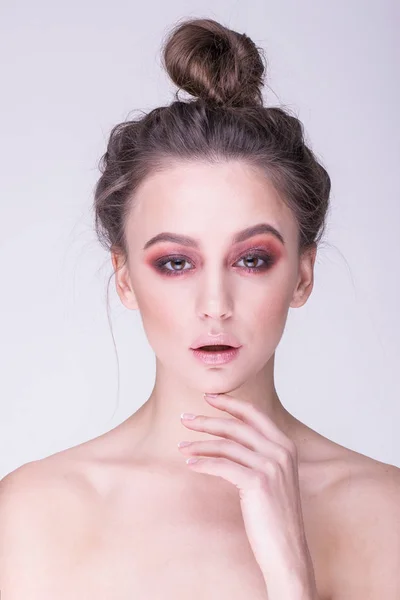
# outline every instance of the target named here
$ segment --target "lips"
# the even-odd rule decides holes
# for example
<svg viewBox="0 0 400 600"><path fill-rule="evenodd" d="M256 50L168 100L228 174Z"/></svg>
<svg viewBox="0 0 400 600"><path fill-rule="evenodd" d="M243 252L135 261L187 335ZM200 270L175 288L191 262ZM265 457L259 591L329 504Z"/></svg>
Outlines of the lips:
<svg viewBox="0 0 400 600"><path fill-rule="evenodd" d="M198 360L205 365L212 367L216 367L224 365L230 363L237 358L241 349L240 345L238 348L230 347L224 350L215 350L219 346L215 344L211 346L212 350L210 351L204 350L203 348L191 349L191 351Z"/></svg>
<svg viewBox="0 0 400 600"><path fill-rule="evenodd" d="M239 348L241 345L237 338L231 334L223 332L218 333L220 334L208 334L202 335L195 340L190 349L197 349L212 346L220 346L232 348Z"/></svg>
<svg viewBox="0 0 400 600"><path fill-rule="evenodd" d="M228 345L218 345L214 344L216 345L201 346L196 349L198 349L204 351L215 351L213 352L220 351L229 350L233 348L232 346Z"/></svg>

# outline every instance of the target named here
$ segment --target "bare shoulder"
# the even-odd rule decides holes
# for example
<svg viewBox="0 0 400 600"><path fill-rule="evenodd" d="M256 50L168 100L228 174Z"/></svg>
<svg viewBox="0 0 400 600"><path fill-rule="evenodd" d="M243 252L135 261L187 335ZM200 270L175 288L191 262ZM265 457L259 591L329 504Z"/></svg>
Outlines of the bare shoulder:
<svg viewBox="0 0 400 600"><path fill-rule="evenodd" d="M359 599L377 600L383 597L387 600L394 600L400 598L400 469L393 465L381 462L349 450L341 454L341 476L329 490L330 516L330 535L331 547L329 564L332 595L332 600Z"/></svg>
<svg viewBox="0 0 400 600"><path fill-rule="evenodd" d="M382 462L349 450L348 455L344 454L339 459L341 476L335 480L329 491L330 499L333 504L338 519L350 526L359 524L362 519L367 519L366 523L376 527L383 526L400 508L400 470L397 466Z"/></svg>
<svg viewBox="0 0 400 600"><path fill-rule="evenodd" d="M81 507L83 500L89 500L96 496L107 495L112 484L111 474L119 471L118 467L124 464L124 437L120 435L121 426L117 426L112 430L94 438L41 459L26 463L8 474L0 480L0 508L17 501L35 507L44 507L43 499L48 498L48 504L56 510L60 502L67 503L76 508Z"/></svg>
<svg viewBox="0 0 400 600"><path fill-rule="evenodd" d="M84 559L89 547L93 542L92 533L96 512L89 509L88 500L90 493L90 486L80 470L68 465L68 461L58 458L50 457L27 463L8 474L0 481L0 588L6 597L11 599L25 597L46 599L43 594L48 588L49 598L55 594L61 598L61 591L53 587L57 580L56 573L64 573Z"/></svg>
<svg viewBox="0 0 400 600"><path fill-rule="evenodd" d="M77 446L56 453L45 458L26 463L8 474L0 482L0 516L13 512L25 510L33 514L44 513L48 522L60 521L60 527L71 517L78 518L90 501L95 500L102 488L100 476L102 472L100 461L96 461L96 456L92 449L94 439Z"/></svg>

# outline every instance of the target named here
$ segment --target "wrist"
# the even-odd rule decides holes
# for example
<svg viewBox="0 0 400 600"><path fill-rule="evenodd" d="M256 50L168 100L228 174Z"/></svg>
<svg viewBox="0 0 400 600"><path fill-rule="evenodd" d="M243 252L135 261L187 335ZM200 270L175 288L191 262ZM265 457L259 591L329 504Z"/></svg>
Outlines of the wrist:
<svg viewBox="0 0 400 600"><path fill-rule="evenodd" d="M269 600L281 600L284 598L288 600L319 600L315 579L308 574L300 573L297 571L288 569L284 569L271 574L271 571L267 574L263 573Z"/></svg>
<svg viewBox="0 0 400 600"><path fill-rule="evenodd" d="M270 580L266 580L266 587L269 600L282 600L283 598L286 600L320 600L316 589L298 582L282 582L277 583Z"/></svg>
<svg viewBox="0 0 400 600"><path fill-rule="evenodd" d="M288 600L320 600L317 589L314 570L310 552L307 544L302 551L296 551L292 545L289 553L286 548L286 554L279 552L275 552L275 557L279 557L273 566L269 563L268 569L262 569L263 575L267 586L268 596L269 600L281 600L284 598Z"/></svg>

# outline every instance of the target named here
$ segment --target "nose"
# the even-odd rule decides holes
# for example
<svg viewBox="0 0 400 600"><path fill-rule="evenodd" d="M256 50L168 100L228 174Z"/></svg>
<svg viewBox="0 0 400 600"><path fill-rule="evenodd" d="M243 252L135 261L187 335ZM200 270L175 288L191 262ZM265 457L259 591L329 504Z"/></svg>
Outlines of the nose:
<svg viewBox="0 0 400 600"><path fill-rule="evenodd" d="M198 297L198 313L201 319L211 318L216 320L229 318L232 314L232 299L230 291L227 284L221 276L215 276L201 282L201 288Z"/></svg>

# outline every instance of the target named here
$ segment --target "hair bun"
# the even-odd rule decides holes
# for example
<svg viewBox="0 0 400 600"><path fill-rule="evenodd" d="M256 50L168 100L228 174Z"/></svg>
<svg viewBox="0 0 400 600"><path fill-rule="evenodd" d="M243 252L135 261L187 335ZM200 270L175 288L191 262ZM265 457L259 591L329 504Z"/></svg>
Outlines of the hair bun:
<svg viewBox="0 0 400 600"><path fill-rule="evenodd" d="M263 54L249 37L227 28L212 19L192 19L174 26L164 45L163 56L164 65L172 81L180 88L194 96L219 105L230 106L263 105L262 94L264 67Z"/></svg>

